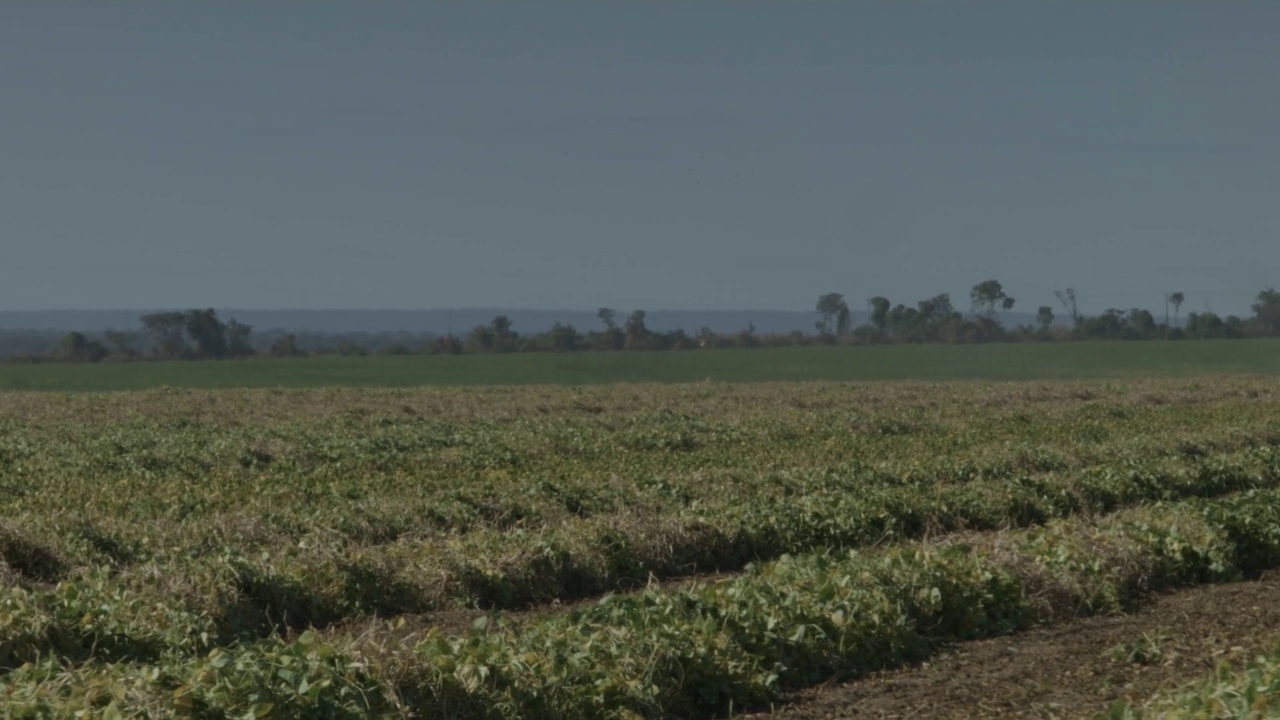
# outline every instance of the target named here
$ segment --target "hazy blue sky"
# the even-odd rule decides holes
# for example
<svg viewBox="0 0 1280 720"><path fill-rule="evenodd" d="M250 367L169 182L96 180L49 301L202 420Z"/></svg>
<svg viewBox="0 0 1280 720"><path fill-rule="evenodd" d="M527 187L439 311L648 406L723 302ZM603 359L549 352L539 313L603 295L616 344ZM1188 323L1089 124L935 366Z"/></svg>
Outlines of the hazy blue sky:
<svg viewBox="0 0 1280 720"><path fill-rule="evenodd" d="M1187 309L1245 313L1256 291L1280 280L1280 2L1184 3L636 2L89 2L4 0L0 19L0 309L188 306L398 308L465 306L551 308L809 309L821 291L842 291L857 305L875 293L908 303L945 291L967 309L969 287L988 277L999 278L1025 311L1054 302L1052 289L1074 285L1089 313L1113 306L1162 308L1165 291L1186 291Z"/></svg>

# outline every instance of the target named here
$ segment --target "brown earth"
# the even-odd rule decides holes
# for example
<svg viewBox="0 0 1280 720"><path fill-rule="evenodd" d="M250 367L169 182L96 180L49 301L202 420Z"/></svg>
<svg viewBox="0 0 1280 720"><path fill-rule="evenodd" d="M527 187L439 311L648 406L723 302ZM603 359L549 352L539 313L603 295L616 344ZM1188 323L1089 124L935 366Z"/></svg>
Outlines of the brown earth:
<svg viewBox="0 0 1280 720"><path fill-rule="evenodd" d="M1272 649L1280 638L1280 572L1259 580L1198 587L1158 596L1132 614L1090 618L993 639L960 644L918 666L882 672L852 682L828 685L795 693L787 706L756 717L774 716L788 720L848 718L980 718L1005 717L1058 718L1097 717L1122 696L1140 702L1161 689L1206 677L1220 661L1241 665L1260 652Z"/></svg>

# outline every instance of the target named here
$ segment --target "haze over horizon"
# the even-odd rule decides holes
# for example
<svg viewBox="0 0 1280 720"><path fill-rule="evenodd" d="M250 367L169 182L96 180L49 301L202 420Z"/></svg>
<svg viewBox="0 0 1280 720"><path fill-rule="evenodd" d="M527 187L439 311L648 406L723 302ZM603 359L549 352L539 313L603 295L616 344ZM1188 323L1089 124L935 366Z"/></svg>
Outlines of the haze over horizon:
<svg viewBox="0 0 1280 720"><path fill-rule="evenodd" d="M13 0L0 6L0 66L0 137L0 310L214 307L347 309L434 308L810 310L820 292L842 291L856 309L872 294L909 304L944 291L964 310L972 284L996 277L1025 313L1055 302L1053 290L1073 286L1088 314L1112 307L1162 309L1165 292L1183 291L1190 310L1246 315L1259 289L1280 285L1280 92L1280 3L887 3L793 4L747 0L688 3L345 2L169 3Z"/></svg>

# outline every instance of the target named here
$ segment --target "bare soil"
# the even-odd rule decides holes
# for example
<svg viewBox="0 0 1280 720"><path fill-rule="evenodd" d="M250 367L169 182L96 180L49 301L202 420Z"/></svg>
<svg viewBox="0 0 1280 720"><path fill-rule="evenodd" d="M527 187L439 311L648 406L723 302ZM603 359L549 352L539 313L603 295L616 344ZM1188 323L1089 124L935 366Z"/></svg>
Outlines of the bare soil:
<svg viewBox="0 0 1280 720"><path fill-rule="evenodd" d="M852 682L830 684L796 693L786 706L761 715L793 720L848 718L989 718L1001 717L1074 718L1099 716L1122 696L1140 702L1161 689L1206 677L1220 661L1240 664L1280 642L1280 573L1273 573L1259 580L1197 587L1157 596L1133 614L1090 618L993 639L960 644L936 655L921 665L878 673Z"/></svg>

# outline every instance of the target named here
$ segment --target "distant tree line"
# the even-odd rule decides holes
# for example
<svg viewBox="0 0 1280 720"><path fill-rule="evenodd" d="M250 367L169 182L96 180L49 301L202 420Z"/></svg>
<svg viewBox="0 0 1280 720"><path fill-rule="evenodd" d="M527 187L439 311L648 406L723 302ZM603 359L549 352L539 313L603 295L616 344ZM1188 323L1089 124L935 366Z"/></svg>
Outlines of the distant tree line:
<svg viewBox="0 0 1280 720"><path fill-rule="evenodd" d="M211 308L149 314L139 319L140 329L66 333L50 330L0 330L0 355L8 363L73 362L119 362L157 360L208 360L271 356L406 354L439 336L434 333L401 331L391 332L336 332L288 331L277 328L259 332L233 318L224 323Z"/></svg>
<svg viewBox="0 0 1280 720"><path fill-rule="evenodd" d="M1166 294L1163 321L1145 308L1110 308L1095 316L1084 315L1079 309L1077 292L1071 288L1054 292L1067 321L1060 323L1052 306L1038 306L1035 323L1006 328L999 320L999 311L1010 311L1016 302L994 278L973 286L970 293L970 312L966 315L955 308L948 294L940 294L912 305L895 304L881 296L868 299L867 324L850 329L848 308L842 295L833 292L820 296L815 308L821 317L816 324L819 339L829 343L843 342L853 344L945 342L949 343L1096 340L1148 340L1225 339L1280 336L1280 292L1270 288L1260 291L1251 307L1254 314L1247 318L1231 315L1224 318L1210 311L1190 312L1183 322L1180 316L1185 297L1181 291Z"/></svg>
<svg viewBox="0 0 1280 720"><path fill-rule="evenodd" d="M659 350L771 347L822 344L1045 342L1054 341L1224 339L1280 336L1280 291L1268 287L1257 294L1250 317L1220 316L1208 310L1181 316L1184 292L1167 293L1162 321L1146 308L1112 308L1091 317L1079 311L1077 292L1071 288L1054 292L1065 318L1061 323L1052 306L1039 306L1034 323L1004 327L999 314L1013 309L1016 301L993 278L972 286L969 313L958 311L946 292L906 306L878 295L867 300L866 323L856 326L844 295L832 292L818 296L814 333L758 334L752 324L735 333L718 333L705 326L692 335L682 329L660 332L648 328L645 310L634 310L621 321L613 308L599 308L597 315L602 327L584 332L560 323L541 333L520 334L508 316L500 315L460 336L425 333L314 333L273 330L255 335L252 326L229 319L224 323L213 309L160 312L142 316L138 331L108 330L95 336L73 331L56 337L42 331L11 331L0 334L7 362L120 362L148 360L227 360L259 356L292 357L331 354L356 356Z"/></svg>

